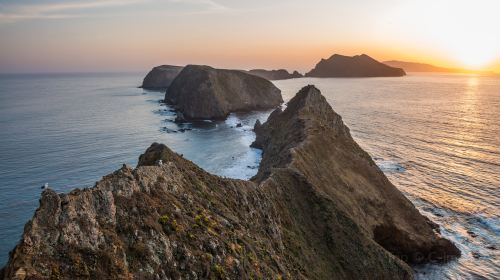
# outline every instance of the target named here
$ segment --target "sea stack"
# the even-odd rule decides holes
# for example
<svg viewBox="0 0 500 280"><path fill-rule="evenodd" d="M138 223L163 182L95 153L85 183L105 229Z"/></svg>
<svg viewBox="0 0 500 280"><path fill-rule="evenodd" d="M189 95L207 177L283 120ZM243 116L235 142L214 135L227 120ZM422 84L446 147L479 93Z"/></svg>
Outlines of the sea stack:
<svg viewBox="0 0 500 280"><path fill-rule="evenodd" d="M208 66L192 65L187 65L180 73L172 83L168 89L165 96L165 102L174 105L177 110L181 113L186 120L207 119L225 119L230 112L260 110L274 108L282 103L281 91L268 80L236 70L216 69Z"/></svg>
<svg viewBox="0 0 500 280"><path fill-rule="evenodd" d="M50 189L45 190L32 220L26 224L21 241L11 253L8 263L0 274L9 279L74 279L82 278L95 279L413 279L412 270L407 264L431 261L447 261L461 252L449 241L439 236L436 225L422 215L388 180L365 151L354 142L348 129L315 87L309 86L302 89L288 104L286 109L273 112L266 123L257 126L255 146L263 149L263 158L257 176L249 181L224 178L210 174L163 145L155 143L140 157L138 166L134 169L125 166L102 179L92 188L58 194Z"/></svg>
<svg viewBox="0 0 500 280"><path fill-rule="evenodd" d="M321 60L310 72L306 73L305 77L317 77L321 78L334 77L397 77L406 75L405 71L400 68L396 68L388 66L372 58L365 54L350 57L337 54L333 54L330 58Z"/></svg>
<svg viewBox="0 0 500 280"><path fill-rule="evenodd" d="M169 87L171 83L175 78L181 71L184 68L180 66L165 65L161 65L153 68L146 76L144 79L141 87L145 89L158 90L165 89Z"/></svg>
<svg viewBox="0 0 500 280"><path fill-rule="evenodd" d="M293 73L289 73L287 70L283 69L275 70L253 69L254 70L249 70L248 73L254 75L270 80L282 80L296 78L300 78L304 76L295 70Z"/></svg>

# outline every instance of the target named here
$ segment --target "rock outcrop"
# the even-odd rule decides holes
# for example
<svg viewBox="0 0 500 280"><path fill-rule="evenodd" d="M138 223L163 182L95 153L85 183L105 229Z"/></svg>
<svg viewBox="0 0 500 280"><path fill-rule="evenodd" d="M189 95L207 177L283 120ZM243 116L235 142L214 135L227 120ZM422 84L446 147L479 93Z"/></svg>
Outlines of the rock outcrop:
<svg viewBox="0 0 500 280"><path fill-rule="evenodd" d="M144 79L141 87L145 89L159 90L168 88L172 82L182 70L184 68L180 66L165 65L161 65L153 68L146 76Z"/></svg>
<svg viewBox="0 0 500 280"><path fill-rule="evenodd" d="M125 167L105 177L92 188L58 195L50 189L43 192L39 207L31 221L27 223L20 244L11 252L9 262L2 272L6 279L80 279L380 279L412 279L412 270L403 260L409 263L448 259L461 253L450 241L442 238L434 231L436 225L420 214L410 202L391 184L370 158L352 139L348 129L315 87L309 86L300 91L289 103L286 109L273 112L266 123L257 125L255 146L263 148L263 159L257 175L250 181L222 178L208 173L161 144L153 144L140 158L136 169Z"/></svg>
<svg viewBox="0 0 500 280"><path fill-rule="evenodd" d="M304 76L295 70L293 73L289 73L287 70L283 69L275 70L253 69L254 70L249 70L247 73L261 77L270 80L282 80L296 78L300 78Z"/></svg>
<svg viewBox="0 0 500 280"><path fill-rule="evenodd" d="M331 77L397 77L406 75L403 69L391 67L379 62L365 54L357 55L352 57L335 54L328 59L322 59L310 72L306 73L305 77L318 77L322 78Z"/></svg>
<svg viewBox="0 0 500 280"><path fill-rule="evenodd" d="M185 120L208 119L225 119L230 112L258 110L274 108L282 103L281 91L268 80L236 70L216 69L208 66L192 65L188 65L181 72L173 82L168 89L165 96L165 102L174 105L177 110L181 112Z"/></svg>

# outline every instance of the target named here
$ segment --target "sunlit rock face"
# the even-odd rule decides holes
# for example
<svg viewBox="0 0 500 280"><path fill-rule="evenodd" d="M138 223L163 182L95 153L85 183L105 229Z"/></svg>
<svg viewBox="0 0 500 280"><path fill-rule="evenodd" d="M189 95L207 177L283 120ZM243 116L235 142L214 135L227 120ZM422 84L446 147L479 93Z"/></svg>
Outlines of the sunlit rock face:
<svg viewBox="0 0 500 280"><path fill-rule="evenodd" d="M412 279L412 270L403 260L409 263L436 260L444 261L461 254L452 243L437 234L435 225L417 211L414 207L386 178L367 154L351 138L349 130L315 87L309 86L301 90L288 104L286 110L273 112L266 123L255 126L257 136L254 146L263 148L263 160L256 177L249 181L223 178L208 173L163 145L155 143L140 156L137 168L124 167L105 177L91 189L75 190L68 194L57 194L50 189L43 191L39 207L31 221L27 223L20 243L11 253L8 264L1 272L6 279L76 279L80 278L103 279Z"/></svg>
<svg viewBox="0 0 500 280"><path fill-rule="evenodd" d="M192 65L188 65L180 73L168 89L165 96L165 102L169 103L174 105L178 111L182 113L183 117L188 120L201 119L225 119L230 112L257 110L274 108L283 102L281 91L268 80L236 70L216 69L208 66Z"/></svg>
<svg viewBox="0 0 500 280"><path fill-rule="evenodd" d="M394 68L379 62L365 54L350 57L336 54L327 59L323 59L309 72L304 75L307 77L317 77L321 78L334 77L397 77L406 75L405 71L400 68Z"/></svg>

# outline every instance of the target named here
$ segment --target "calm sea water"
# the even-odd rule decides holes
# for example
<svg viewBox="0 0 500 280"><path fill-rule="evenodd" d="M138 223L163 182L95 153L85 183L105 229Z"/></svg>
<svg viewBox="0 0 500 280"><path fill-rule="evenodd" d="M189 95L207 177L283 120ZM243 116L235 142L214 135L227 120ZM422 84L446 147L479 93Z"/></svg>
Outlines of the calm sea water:
<svg viewBox="0 0 500 280"><path fill-rule="evenodd" d="M282 91L285 100L289 100L302 87L308 84L315 84L345 121L354 137L373 157L392 182L412 200L423 213L441 225L443 234L457 243L463 253L463 257L445 265L429 265L415 268L420 279L493 279L499 275L500 226L499 221L500 187L500 78L453 75L429 75L413 74L402 78L341 79L318 79L306 78L274 82ZM6 263L8 253L20 238L23 226L31 217L38 204L40 186L47 182L57 191L66 192L76 187L89 187L102 176L117 169L124 163L135 165L138 157L152 142L163 142L212 173L235 178L248 178L255 174L260 160L260 151L249 147L255 136L251 129L256 119L265 120L269 113L233 114L225 122L202 122L182 127L172 123L174 116L170 109L159 102L163 97L163 92L150 92L136 88L144 73L123 74L11 75L0 75L0 266ZM180 128L192 129L181 133Z"/></svg>

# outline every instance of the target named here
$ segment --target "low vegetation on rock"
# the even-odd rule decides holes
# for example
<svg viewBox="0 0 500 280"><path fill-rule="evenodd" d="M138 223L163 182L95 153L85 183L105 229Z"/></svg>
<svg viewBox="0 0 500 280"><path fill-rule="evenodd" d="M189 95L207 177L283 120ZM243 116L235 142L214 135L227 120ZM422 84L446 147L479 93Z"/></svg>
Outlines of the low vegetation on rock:
<svg viewBox="0 0 500 280"><path fill-rule="evenodd" d="M352 139L348 129L315 87L309 86L301 90L289 103L285 111L275 110L266 122L255 127L257 138L253 145L263 149L263 159L257 175L248 181L224 178L210 174L163 145L155 143L140 157L137 168L124 167L105 177L92 188L57 195L51 188L43 191L39 207L31 221L27 223L21 241L11 253L9 261L1 273L6 279L123 279L412 279L412 270L408 264L432 261L446 261L461 254L450 241L440 237L435 224L425 217L391 184L369 156ZM155 164L161 158L163 165Z"/></svg>

